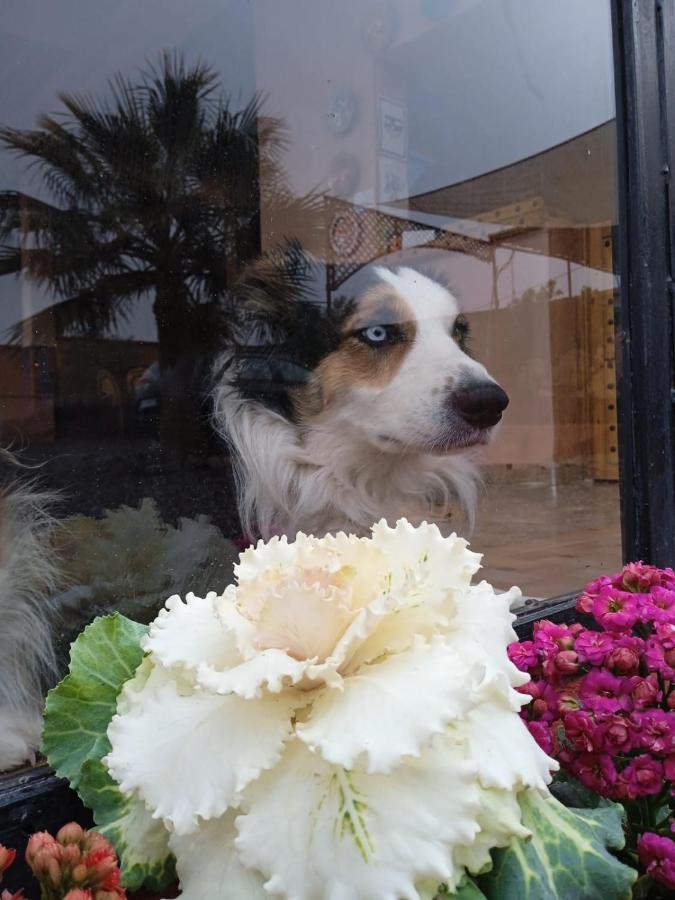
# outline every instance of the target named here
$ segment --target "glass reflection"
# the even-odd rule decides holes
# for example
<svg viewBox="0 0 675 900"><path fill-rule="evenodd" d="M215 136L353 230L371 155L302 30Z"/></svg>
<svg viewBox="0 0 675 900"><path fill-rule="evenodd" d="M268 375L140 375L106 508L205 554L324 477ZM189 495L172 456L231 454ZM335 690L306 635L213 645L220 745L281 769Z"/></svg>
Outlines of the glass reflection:
<svg viewBox="0 0 675 900"><path fill-rule="evenodd" d="M0 446L14 448L14 459L2 458L0 612L22 569L22 535L32 535L54 572L27 585L13 631L0 632L0 660L24 659L13 688L0 677L0 718L11 713L17 750L0 746L0 769L20 763L35 749L42 687L56 676L51 642L62 660L71 639L96 615L114 609L148 622L170 593L224 587L239 549L259 535L344 529L363 531L379 517L436 520L444 530L464 531L485 557L485 576L501 589L517 583L535 599L566 592L619 563L613 257L615 144L609 3L477 0L451 3L198 0L187 18L180 0L117 3L114 11L84 11L77 1L9 0L0 66L6 88L0 118ZM59 499L34 498L16 506L31 479Z"/></svg>

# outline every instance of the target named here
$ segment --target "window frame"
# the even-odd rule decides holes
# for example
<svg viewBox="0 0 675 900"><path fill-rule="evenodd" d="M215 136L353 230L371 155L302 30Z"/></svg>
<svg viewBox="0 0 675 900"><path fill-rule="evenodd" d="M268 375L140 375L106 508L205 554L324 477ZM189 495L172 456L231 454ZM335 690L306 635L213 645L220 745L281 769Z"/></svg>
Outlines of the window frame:
<svg viewBox="0 0 675 900"><path fill-rule="evenodd" d="M623 561L640 560L663 566L675 563L675 466L673 405L675 401L673 327L673 310L675 299L675 188L671 185L672 153L675 137L675 5L672 0L612 0L618 155L618 198L619 202L617 256L620 285L617 298L617 365L620 489Z"/></svg>
<svg viewBox="0 0 675 900"><path fill-rule="evenodd" d="M663 566L675 563L675 448L674 421L675 385L675 336L673 332L675 297L675 186L671 185L671 171L675 161L669 148L675 147L675 0L611 0L617 123L618 177L618 219L615 266L620 282L616 303L618 423L622 553L625 562L638 559ZM52 829L70 818L91 825L91 816L73 792L45 764L28 771L0 775L0 843L18 846L35 830ZM530 636L534 621L545 617L560 622L575 619L575 594L566 594L522 610L515 625L521 639ZM6 875L6 887L28 881L27 871L17 863Z"/></svg>

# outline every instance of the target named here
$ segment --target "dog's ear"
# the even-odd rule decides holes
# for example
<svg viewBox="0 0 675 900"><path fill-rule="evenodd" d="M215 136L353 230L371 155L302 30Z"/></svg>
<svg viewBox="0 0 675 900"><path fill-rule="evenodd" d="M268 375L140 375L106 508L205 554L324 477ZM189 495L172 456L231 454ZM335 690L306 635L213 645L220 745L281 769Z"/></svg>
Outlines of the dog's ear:
<svg viewBox="0 0 675 900"><path fill-rule="evenodd" d="M235 319L234 338L231 343L229 358L229 378L244 398L257 400L289 416L292 407L290 396L293 390L303 385L323 358L337 348L341 340L341 324L353 308L355 301L344 295L329 303L326 291L326 267L306 252L296 240L267 253L245 270L233 291L232 309Z"/></svg>

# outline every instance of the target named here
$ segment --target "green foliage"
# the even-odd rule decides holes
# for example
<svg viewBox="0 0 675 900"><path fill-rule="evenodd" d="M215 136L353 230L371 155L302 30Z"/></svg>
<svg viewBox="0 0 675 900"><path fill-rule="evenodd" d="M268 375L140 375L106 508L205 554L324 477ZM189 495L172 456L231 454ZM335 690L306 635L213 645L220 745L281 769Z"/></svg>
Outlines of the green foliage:
<svg viewBox="0 0 675 900"><path fill-rule="evenodd" d="M623 849L622 807L615 804L594 809L572 810L565 807L553 797L544 797L533 791L522 794L521 804L523 825L532 831L532 837L525 840L513 840L509 847L493 852L494 869L477 879L480 888L490 900L597 900L630 900L637 873L617 860L609 851Z"/></svg>
<svg viewBox="0 0 675 900"><path fill-rule="evenodd" d="M84 803L93 810L98 831L111 841L117 852L121 865L123 885L131 891L144 885L151 890L160 890L176 879L174 860L167 848L167 833L161 821L154 820L142 802L122 795L102 763L95 759L85 761L78 790Z"/></svg>
<svg viewBox="0 0 675 900"><path fill-rule="evenodd" d="M43 750L59 776L67 779L93 813L97 829L112 842L120 859L123 884L131 890L144 885L159 890L175 879L174 862L167 845L168 835L161 822L154 821L141 802L124 796L110 777L101 760L111 747L107 737L107 727L116 710L118 696L124 683L133 677L143 659L140 638L148 631L146 627L117 613L97 619L83 631L72 645L69 674L48 694L46 705Z"/></svg>
<svg viewBox="0 0 675 900"><path fill-rule="evenodd" d="M67 779L74 788L78 787L84 762L88 759L101 759L110 748L106 733L107 727L116 709L117 697L124 682L131 678L144 657L139 641L148 628L117 614L97 619L83 631L72 645L69 674L47 695L43 741L43 751L58 775Z"/></svg>

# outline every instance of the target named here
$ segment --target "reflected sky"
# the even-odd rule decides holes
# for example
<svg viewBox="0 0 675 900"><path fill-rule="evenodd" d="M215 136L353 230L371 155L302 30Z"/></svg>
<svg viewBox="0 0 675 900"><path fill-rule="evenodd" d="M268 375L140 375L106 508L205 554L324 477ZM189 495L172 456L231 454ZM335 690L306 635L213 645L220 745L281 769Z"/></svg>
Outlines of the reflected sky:
<svg viewBox="0 0 675 900"><path fill-rule="evenodd" d="M162 48L179 49L189 62L201 58L219 72L224 90L244 102L257 89L267 96L267 110L285 121L290 137L284 161L290 185L300 194L325 183L335 154L346 147L358 160L363 173L355 199L368 203L376 200L368 167L376 139L377 98L401 87L407 96L409 142L404 182L412 195L434 190L508 165L591 129L613 117L611 36L608 0L546 0L392 0L384 3L357 0L195 0L189 4L182 0L3 0L0 27L1 123L17 127L32 127L40 113L58 110L58 92L83 92L105 97L107 79L118 71L130 76L147 61L155 62ZM335 98L347 92L356 95L361 121L351 137L339 138L324 127L327 111ZM39 181L25 174L25 163L0 151L0 189L19 188L40 195ZM0 332L17 319L21 304L21 284L12 277L0 279ZM127 334L151 339L155 332L149 305L140 304ZM374 22L384 9L391 31L385 47L368 46ZM23 286L32 293L31 307L40 307L47 301L35 287Z"/></svg>

